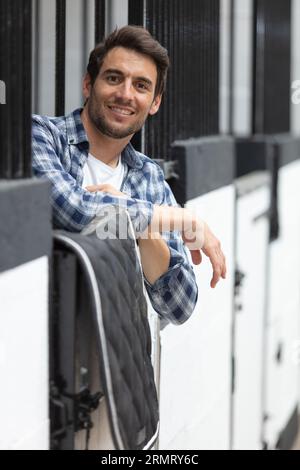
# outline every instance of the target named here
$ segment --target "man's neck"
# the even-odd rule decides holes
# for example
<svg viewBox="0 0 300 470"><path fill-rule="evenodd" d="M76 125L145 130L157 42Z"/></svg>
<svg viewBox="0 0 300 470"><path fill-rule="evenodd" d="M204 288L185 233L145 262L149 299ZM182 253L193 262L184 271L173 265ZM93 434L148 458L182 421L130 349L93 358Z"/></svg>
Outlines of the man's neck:
<svg viewBox="0 0 300 470"><path fill-rule="evenodd" d="M123 139L114 139L104 135L97 129L89 119L86 107L81 111L81 119L86 132L89 144L89 151L93 156L107 165L112 167L116 167L119 161L119 157L123 150L129 142L131 138L131 135Z"/></svg>

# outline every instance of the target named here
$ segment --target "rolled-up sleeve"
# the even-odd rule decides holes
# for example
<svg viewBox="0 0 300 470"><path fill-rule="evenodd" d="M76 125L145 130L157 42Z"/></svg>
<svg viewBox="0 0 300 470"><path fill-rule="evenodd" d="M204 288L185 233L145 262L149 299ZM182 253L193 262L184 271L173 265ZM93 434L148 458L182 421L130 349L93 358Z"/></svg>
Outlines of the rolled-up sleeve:
<svg viewBox="0 0 300 470"><path fill-rule="evenodd" d="M162 235L168 245L170 252L170 261L168 271L161 276L154 284L151 284L145 279L145 285L153 307L165 321L175 324L182 324L190 317L194 310L197 301L198 291L195 275L180 233L178 232L166 233ZM174 196L168 184L163 180L164 192L161 203L162 205L178 206Z"/></svg>

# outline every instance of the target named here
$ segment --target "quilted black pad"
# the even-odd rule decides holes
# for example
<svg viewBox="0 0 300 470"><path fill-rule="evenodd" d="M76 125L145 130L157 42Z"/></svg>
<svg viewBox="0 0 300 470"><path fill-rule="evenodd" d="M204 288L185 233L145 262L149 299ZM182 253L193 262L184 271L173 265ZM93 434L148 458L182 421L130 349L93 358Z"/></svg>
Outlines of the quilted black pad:
<svg viewBox="0 0 300 470"><path fill-rule="evenodd" d="M151 357L151 338L147 315L147 303L144 296L142 275L136 252L135 241L131 239L122 240L116 239L99 240L95 233L88 235L76 234L57 230L55 237L56 242L76 254L89 292L85 294L91 299L92 311L100 362L100 369L99 373L108 405L110 426L116 449L141 449L151 447L157 438L158 430L158 403Z"/></svg>

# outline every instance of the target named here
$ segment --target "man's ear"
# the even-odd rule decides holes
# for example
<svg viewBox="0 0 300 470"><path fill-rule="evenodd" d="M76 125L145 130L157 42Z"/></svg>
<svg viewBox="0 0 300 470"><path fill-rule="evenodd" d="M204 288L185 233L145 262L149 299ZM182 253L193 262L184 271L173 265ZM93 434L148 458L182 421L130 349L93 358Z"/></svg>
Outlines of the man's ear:
<svg viewBox="0 0 300 470"><path fill-rule="evenodd" d="M91 85L91 79L89 73L86 73L83 79L82 90L83 90L83 94L86 99L88 99L90 95Z"/></svg>
<svg viewBox="0 0 300 470"><path fill-rule="evenodd" d="M162 95L157 95L154 99L151 106L149 113L151 115L153 115L157 113L159 109L161 103L162 97Z"/></svg>

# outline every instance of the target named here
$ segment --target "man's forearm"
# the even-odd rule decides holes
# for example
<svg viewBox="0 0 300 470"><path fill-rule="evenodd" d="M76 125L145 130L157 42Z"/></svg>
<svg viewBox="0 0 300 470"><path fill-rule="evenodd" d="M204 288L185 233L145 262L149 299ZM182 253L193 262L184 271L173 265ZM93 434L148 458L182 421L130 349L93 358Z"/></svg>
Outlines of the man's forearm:
<svg viewBox="0 0 300 470"><path fill-rule="evenodd" d="M170 251L167 244L158 233L153 234L149 233L149 238L145 239L139 239L139 245L143 270L145 276L147 280L150 284L154 284L155 281L168 270L170 261Z"/></svg>
<svg viewBox="0 0 300 470"><path fill-rule="evenodd" d="M193 214L188 210L184 208L169 206L164 206L154 205L153 215L151 223L151 230L154 232L168 232L176 230L183 231L183 227L188 225L193 226L194 220Z"/></svg>

